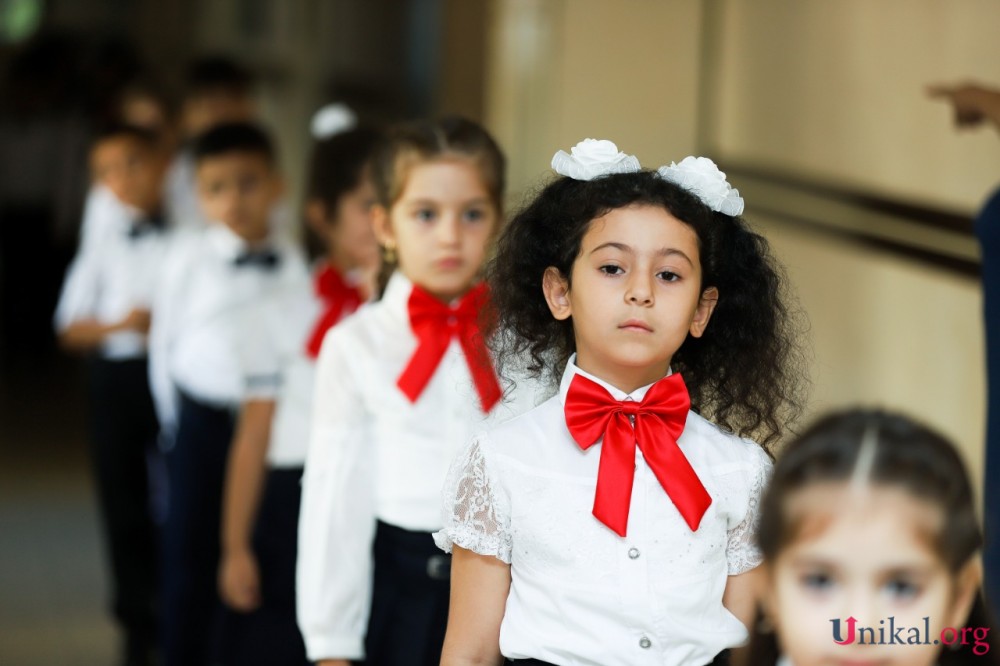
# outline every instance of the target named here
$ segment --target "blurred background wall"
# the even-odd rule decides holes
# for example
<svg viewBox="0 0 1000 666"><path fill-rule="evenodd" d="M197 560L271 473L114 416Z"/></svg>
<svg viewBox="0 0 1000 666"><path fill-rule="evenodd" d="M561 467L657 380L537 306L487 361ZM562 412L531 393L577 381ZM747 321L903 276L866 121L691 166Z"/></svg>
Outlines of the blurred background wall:
<svg viewBox="0 0 1000 666"><path fill-rule="evenodd" d="M1000 4L990 0L367 0L0 0L0 73L9 72L20 53L43 39L61 40L62 52L48 67L73 91L50 95L49 125L39 125L40 114L14 114L18 99L0 98L9 131L0 131L0 202L27 199L47 201L51 256L38 257L58 279L73 246L85 179L81 158L86 132L77 125L113 65L131 57L157 69L167 83L175 86L188 59L207 52L227 52L256 70L262 111L280 141L281 160L295 194L301 185L310 114L342 90L366 90L393 118L457 111L486 123L509 153L512 206L546 178L552 153L585 137L610 138L652 167L696 152L716 159L747 199L747 218L770 239L785 265L810 327L812 397L808 413L856 403L879 404L916 414L957 440L977 478L982 472L985 396L979 259L970 217L1000 179L1000 139L990 130L956 134L946 105L926 99L926 83L970 79L1000 84ZM16 348L17 331L5 330L0 399L0 580L30 596L35 584L14 573L30 565L4 541L14 526L38 537L38 549L77 552L76 560L35 563L38 573L55 566L81 567L79 576L99 576L90 531L35 534L49 520L78 515L67 509L45 513L25 497L50 498L59 487L75 502L88 502L73 370L49 346ZM0 663L28 663L4 659L4 625L13 615L11 598L0 589ZM80 619L99 609L99 583L85 584ZM14 290L53 299L52 286L27 279ZM88 649L100 651L94 632L107 631L91 619ZM107 663L99 658L63 658L62 663ZM28 128L49 138L25 143ZM49 307L44 321L23 325L47 332ZM37 144L44 158L22 152Z"/></svg>

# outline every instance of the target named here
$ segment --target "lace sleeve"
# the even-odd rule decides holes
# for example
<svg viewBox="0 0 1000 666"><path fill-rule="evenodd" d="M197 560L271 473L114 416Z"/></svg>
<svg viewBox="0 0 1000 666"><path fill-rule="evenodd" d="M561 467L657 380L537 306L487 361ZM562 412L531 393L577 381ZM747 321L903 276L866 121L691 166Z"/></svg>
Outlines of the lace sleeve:
<svg viewBox="0 0 1000 666"><path fill-rule="evenodd" d="M742 521L728 531L727 546L728 575L736 575L744 573L758 566L763 559L756 542L756 533L759 517L761 498L769 480L772 464L765 451L755 444L756 452L753 463L757 466L749 472L747 502L747 509Z"/></svg>
<svg viewBox="0 0 1000 666"><path fill-rule="evenodd" d="M509 514L498 490L496 481L491 475L481 440L483 436L478 436L467 446L453 463L445 483L442 515L444 526L442 530L434 534L435 543L444 551L451 552L452 546L456 545L482 555L492 556L510 565L511 560L512 542L509 526Z"/></svg>

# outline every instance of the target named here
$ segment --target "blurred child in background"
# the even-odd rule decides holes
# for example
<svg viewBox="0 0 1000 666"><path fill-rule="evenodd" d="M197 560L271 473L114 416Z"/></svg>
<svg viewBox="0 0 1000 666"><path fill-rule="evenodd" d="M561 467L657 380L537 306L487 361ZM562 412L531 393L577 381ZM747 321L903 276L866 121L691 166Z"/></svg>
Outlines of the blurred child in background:
<svg viewBox="0 0 1000 666"><path fill-rule="evenodd" d="M312 430L303 483L297 579L298 618L310 658L325 666L363 659L367 665L438 665L448 608L450 558L436 550L430 533L440 527L440 495L445 472L458 449L484 419L508 415L516 406L501 403L502 392L478 327L478 316L489 301L479 272L500 221L504 184L504 158L494 140L479 126L461 118L415 123L395 128L373 158L376 200L372 218L392 274L380 300L346 319L325 336L319 358Z"/></svg>
<svg viewBox="0 0 1000 666"><path fill-rule="evenodd" d="M352 114L344 107L327 107L319 113L313 130L323 133L313 147L304 215L321 252L313 270L313 286L261 306L256 303L240 312L239 338L234 342L244 358L245 393L229 458L223 506L222 555L219 573L220 596L231 610L223 626L224 664L247 666L309 664L295 614L295 571L301 483L312 415L315 362L327 330L370 298L380 258L369 215L374 198L368 161L379 135L374 130L356 127Z"/></svg>
<svg viewBox="0 0 1000 666"><path fill-rule="evenodd" d="M101 220L101 242L83 242L67 275L54 319L63 347L88 355L92 456L111 575L113 612L125 633L124 663L131 665L150 664L155 635L154 600L157 561L150 505L147 457L153 449L158 427L147 380L147 334L150 324L150 307L166 245L161 211L163 182L167 160L157 135L146 129L120 124L103 131L94 142L90 157L94 188L102 188L109 200Z"/></svg>
<svg viewBox="0 0 1000 666"><path fill-rule="evenodd" d="M150 379L167 449L168 504L163 537L163 636L166 666L194 666L209 663L215 620L222 615L217 593L221 500L227 456L234 429L234 417L244 397L243 375L233 341L237 310L307 288L308 274L299 247L273 233L270 214L283 189L270 137L255 124L237 123L216 126L199 136L192 148L200 201L209 226L178 236L166 261L161 286L154 302L155 317L152 326ZM258 336L258 330L240 330L240 336Z"/></svg>

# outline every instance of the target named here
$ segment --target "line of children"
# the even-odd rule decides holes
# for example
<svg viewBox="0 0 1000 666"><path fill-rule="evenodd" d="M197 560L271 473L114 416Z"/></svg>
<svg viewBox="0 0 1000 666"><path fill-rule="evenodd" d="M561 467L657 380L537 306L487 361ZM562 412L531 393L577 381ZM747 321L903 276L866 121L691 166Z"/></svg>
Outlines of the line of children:
<svg viewBox="0 0 1000 666"><path fill-rule="evenodd" d="M445 490L444 529L435 536L442 547L454 553L451 610L442 664L497 663L500 655L518 663L585 664L727 664L727 649L741 645L754 610L755 568L761 561L752 535L771 462L766 449L743 436L756 435L766 444L775 440L798 401L794 328L782 299L782 279L765 241L741 220L742 201L710 160L692 158L657 172L642 170L634 157L619 152L612 142L590 140L554 157L553 166L562 177L547 186L505 229L489 273L500 334L495 336L501 359L529 355L534 373L561 373L558 394L530 412L475 437L454 464Z"/></svg>
<svg viewBox="0 0 1000 666"><path fill-rule="evenodd" d="M869 664L918 666L998 663L991 623L980 592L981 569L977 554L983 543L969 477L958 453L944 437L902 416L858 408L822 418L782 451L762 504L757 539L764 557L764 616L757 623L747 663L756 666L819 666L825 664Z"/></svg>
<svg viewBox="0 0 1000 666"><path fill-rule="evenodd" d="M295 567L301 479L309 436L316 360L326 330L370 298L380 258L369 213L374 199L368 162L379 135L373 130L362 127L345 129L314 144L304 212L311 231L323 252L314 268L313 287L262 307L257 303L239 313L239 347L244 358L246 392L231 450L225 490L219 582L222 599L234 612L228 615L223 630L224 664L274 666L308 663L295 615Z"/></svg>
<svg viewBox="0 0 1000 666"><path fill-rule="evenodd" d="M193 147L198 193L210 226L177 237L163 267L162 286L154 301L154 317L150 335L150 380L167 448L168 507L163 528L162 589L162 644L166 666L205 664L218 649L216 626L222 615L216 590L222 492L228 450L233 437L234 417L244 396L239 359L233 344L231 310L308 289L308 272L298 246L274 234L270 224L271 209L283 191L272 144L265 131L252 124L238 123L215 126L199 137Z"/></svg>
<svg viewBox="0 0 1000 666"><path fill-rule="evenodd" d="M479 272L499 222L504 185L504 158L494 141L478 124L452 118L398 126L373 158L376 205L373 209L374 228L393 271L380 299L339 324L325 337L318 362L313 425L304 478L299 534L298 617L309 658L325 666L363 659L366 664L438 664L444 634L449 596L450 560L436 550L430 533L440 528L440 491L448 466L464 440L487 418L501 418L517 409L517 404L500 404L501 390L476 322L487 297Z"/></svg>
<svg viewBox="0 0 1000 666"><path fill-rule="evenodd" d="M161 214L163 175L168 161L154 133L126 124L110 127L97 136L91 150L91 168L94 183L108 198L100 242L82 243L68 272L55 315L55 325L63 347L89 355L88 366L92 457L111 577L114 614L125 633L124 663L136 666L150 663L155 640L156 551L147 472L148 457L154 453L158 427L147 379L147 333L150 323L150 309L166 244Z"/></svg>
<svg viewBox="0 0 1000 666"><path fill-rule="evenodd" d="M165 664L369 663L725 664L754 625L759 588L779 642L753 646L746 664L783 663L967 663L972 648L992 645L985 634L953 653L935 645L904 651L832 643L830 619L854 617L873 626L885 615L909 626L989 628L977 607L979 534L966 473L947 442L901 419L871 412L840 416L821 423L784 452L767 493L771 446L799 407L797 345L781 273L764 240L742 221L742 199L710 161L696 157L650 172L608 142L585 142L552 160L559 175L504 229L484 285L480 274L501 216L505 159L490 136L474 123L454 118L399 126L377 150L373 132L354 130L317 144L305 215L328 253L311 281L297 246L275 233L272 211L282 191L272 145L259 126L243 123L217 125L192 144L199 199L212 225L178 237L167 254L159 220L165 159L151 132L118 127L95 142L94 178L115 201L100 242L82 244L55 317L65 346L99 353L93 364L94 454L129 664L151 663L154 548L144 465L156 424L146 380L146 335L153 307L149 372L167 448L170 501L163 533L162 635ZM379 300L344 318L368 298L377 255L372 229L385 250L388 281ZM519 417L535 404L534 378L558 382L558 394ZM486 339L513 387L505 400Z"/></svg>

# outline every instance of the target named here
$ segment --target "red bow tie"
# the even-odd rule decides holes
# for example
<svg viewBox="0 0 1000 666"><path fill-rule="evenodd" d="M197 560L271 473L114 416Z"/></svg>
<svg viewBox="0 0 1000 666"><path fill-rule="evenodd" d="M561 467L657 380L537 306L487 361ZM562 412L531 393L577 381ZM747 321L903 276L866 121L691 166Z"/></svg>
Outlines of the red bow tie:
<svg viewBox="0 0 1000 666"><path fill-rule="evenodd" d="M457 337L464 352L484 413L488 413L501 398L502 392L478 325L479 314L489 298L485 284L480 284L469 291L455 307L448 306L418 287L414 287L408 302L408 308L411 327L418 340L418 345L407 366L397 380L397 385L412 402L416 401L430 380L446 352L452 337Z"/></svg>
<svg viewBox="0 0 1000 666"><path fill-rule="evenodd" d="M568 429L579 446L585 451L603 437L593 512L594 516L620 536L625 537L635 471L635 450L638 445L652 471L691 529L695 532L712 499L676 442L684 429L691 400L681 376L675 373L658 381L650 388L641 402L615 400L602 386L578 374L573 378L566 397L564 410Z"/></svg>
<svg viewBox="0 0 1000 666"><path fill-rule="evenodd" d="M316 274L315 283L315 293L322 299L325 306L325 310L318 319L306 345L307 354L312 358L316 358L319 354L323 339L327 331L342 318L357 309L363 301L358 289L347 284L339 272L331 266L327 265Z"/></svg>

